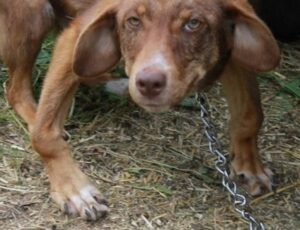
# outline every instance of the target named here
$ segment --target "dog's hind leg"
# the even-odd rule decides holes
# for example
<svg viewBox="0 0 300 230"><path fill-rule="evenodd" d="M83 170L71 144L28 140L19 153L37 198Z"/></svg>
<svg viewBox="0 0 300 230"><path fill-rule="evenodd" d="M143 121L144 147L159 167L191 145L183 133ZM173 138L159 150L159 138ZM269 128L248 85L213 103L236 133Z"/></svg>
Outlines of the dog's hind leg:
<svg viewBox="0 0 300 230"><path fill-rule="evenodd" d="M28 125L29 129L33 125L36 109L36 104L32 90L32 73L34 64L44 38L52 27L54 19L52 6L46 0L36 1L21 1L17 0L5 4L6 9L0 12L0 24L2 35L0 41L0 45L1 55L4 62L8 66L9 80L7 90L7 97L9 103L13 108L25 121Z"/></svg>

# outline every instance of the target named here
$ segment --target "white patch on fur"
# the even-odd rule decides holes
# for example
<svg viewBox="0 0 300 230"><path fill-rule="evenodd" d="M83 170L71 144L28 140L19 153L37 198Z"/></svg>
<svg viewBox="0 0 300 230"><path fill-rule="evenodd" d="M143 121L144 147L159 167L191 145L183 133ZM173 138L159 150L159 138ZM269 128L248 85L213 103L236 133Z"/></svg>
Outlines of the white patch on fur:
<svg viewBox="0 0 300 230"><path fill-rule="evenodd" d="M122 96L128 95L128 86L129 84L128 79L121 79L117 80L114 80L110 81L105 84L105 90L111 93L113 93Z"/></svg>
<svg viewBox="0 0 300 230"><path fill-rule="evenodd" d="M71 197L70 196L70 201L74 204L77 210L78 210L82 209L80 208L86 205L85 204L83 200L80 196L76 195Z"/></svg>
<svg viewBox="0 0 300 230"><path fill-rule="evenodd" d="M164 55L163 56L162 52L156 52L153 56L149 57L151 58L143 63L145 63L144 66L140 66L141 70L142 69L149 67L157 67L162 70L164 71L168 71L171 67Z"/></svg>
<svg viewBox="0 0 300 230"><path fill-rule="evenodd" d="M81 189L79 195L75 195L71 197L70 198L71 202L75 205L78 210L83 207L86 206L88 207L86 203L84 202L94 202L94 199L92 193L96 190L93 186L89 185Z"/></svg>
<svg viewBox="0 0 300 230"><path fill-rule="evenodd" d="M96 191L94 190L96 190L94 186L89 185L80 190L80 196L85 200L94 200L92 193Z"/></svg>

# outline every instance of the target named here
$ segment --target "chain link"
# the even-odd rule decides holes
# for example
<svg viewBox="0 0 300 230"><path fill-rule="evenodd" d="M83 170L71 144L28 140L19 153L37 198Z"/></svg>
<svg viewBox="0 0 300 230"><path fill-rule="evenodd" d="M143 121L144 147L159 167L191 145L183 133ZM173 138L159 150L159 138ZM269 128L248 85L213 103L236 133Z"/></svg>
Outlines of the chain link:
<svg viewBox="0 0 300 230"><path fill-rule="evenodd" d="M221 151L221 147L220 143L216 134L217 133L214 125L210 120L207 102L205 96L198 94L197 96L200 103L200 111L202 122L204 123L205 133L208 139L209 143L209 148L210 152L216 156L217 158L215 162L215 167L218 172L222 177L222 184L225 189L230 193L235 211L241 215L249 224L249 230L265 230L264 224L251 215L247 210L246 212L247 205L247 201L245 196L238 193L236 183L231 180L227 168L227 161L225 155Z"/></svg>

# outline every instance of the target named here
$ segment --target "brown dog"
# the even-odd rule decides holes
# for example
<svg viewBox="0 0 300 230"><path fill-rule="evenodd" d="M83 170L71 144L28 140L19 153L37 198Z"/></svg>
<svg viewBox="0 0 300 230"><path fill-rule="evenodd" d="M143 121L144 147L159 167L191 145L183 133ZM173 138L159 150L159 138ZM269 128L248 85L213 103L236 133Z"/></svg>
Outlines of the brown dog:
<svg viewBox="0 0 300 230"><path fill-rule="evenodd" d="M49 174L52 196L65 212L93 220L104 215L108 209L105 201L72 159L69 146L62 137L64 121L74 94L81 81L99 76L113 68L122 56L125 62L125 68L129 78L129 91L132 98L138 105L151 112L165 111L176 104L188 94L193 88L206 86L219 79L223 85L228 99L231 116L231 154L233 175L244 176L249 192L254 195L261 193L263 187L271 190L271 172L262 165L257 152L257 137L263 118L258 87L255 77L257 72L270 70L276 66L279 60L279 51L276 41L267 27L256 15L253 9L246 0L191 0L187 1L177 0L100 0L76 18L61 35L57 42L52 61L46 77L37 111L31 94L29 73L36 53L30 51L19 54L8 54L3 45L16 49L16 44L11 45L6 36L11 36L8 31L0 31L0 51L10 70L10 83L8 93L8 99L16 111L22 116L29 126L34 149L41 155ZM47 30L43 26L31 24L24 28L27 32L20 38L20 44L29 49L31 44L39 43ZM58 1L51 1L61 11L56 11L59 18L67 12L73 16L93 2L80 0ZM36 14L29 18L38 24L50 25L53 19L49 14L51 6L45 1L31 1ZM39 36L33 39L28 31L39 28ZM6 9L6 13L0 12L0 22L10 10ZM0 6L9 7L5 0L0 0ZM15 20L19 30L24 21ZM21 5L21 12L18 19L26 16ZM31 59L24 59L28 53L32 55ZM10 66L10 59L17 62ZM7 30L2 24L0 30Z"/></svg>

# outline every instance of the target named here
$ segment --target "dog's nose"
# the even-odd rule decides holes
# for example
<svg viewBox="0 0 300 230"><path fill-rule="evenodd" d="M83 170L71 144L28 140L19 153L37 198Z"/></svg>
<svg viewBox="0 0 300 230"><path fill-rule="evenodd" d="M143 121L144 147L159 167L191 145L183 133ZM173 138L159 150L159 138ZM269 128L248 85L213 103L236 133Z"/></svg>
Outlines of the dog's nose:
<svg viewBox="0 0 300 230"><path fill-rule="evenodd" d="M141 71L137 74L136 83L138 89L142 95L149 98L153 98L157 96L163 91L166 86L166 75L160 71L146 70L142 70L144 71Z"/></svg>

